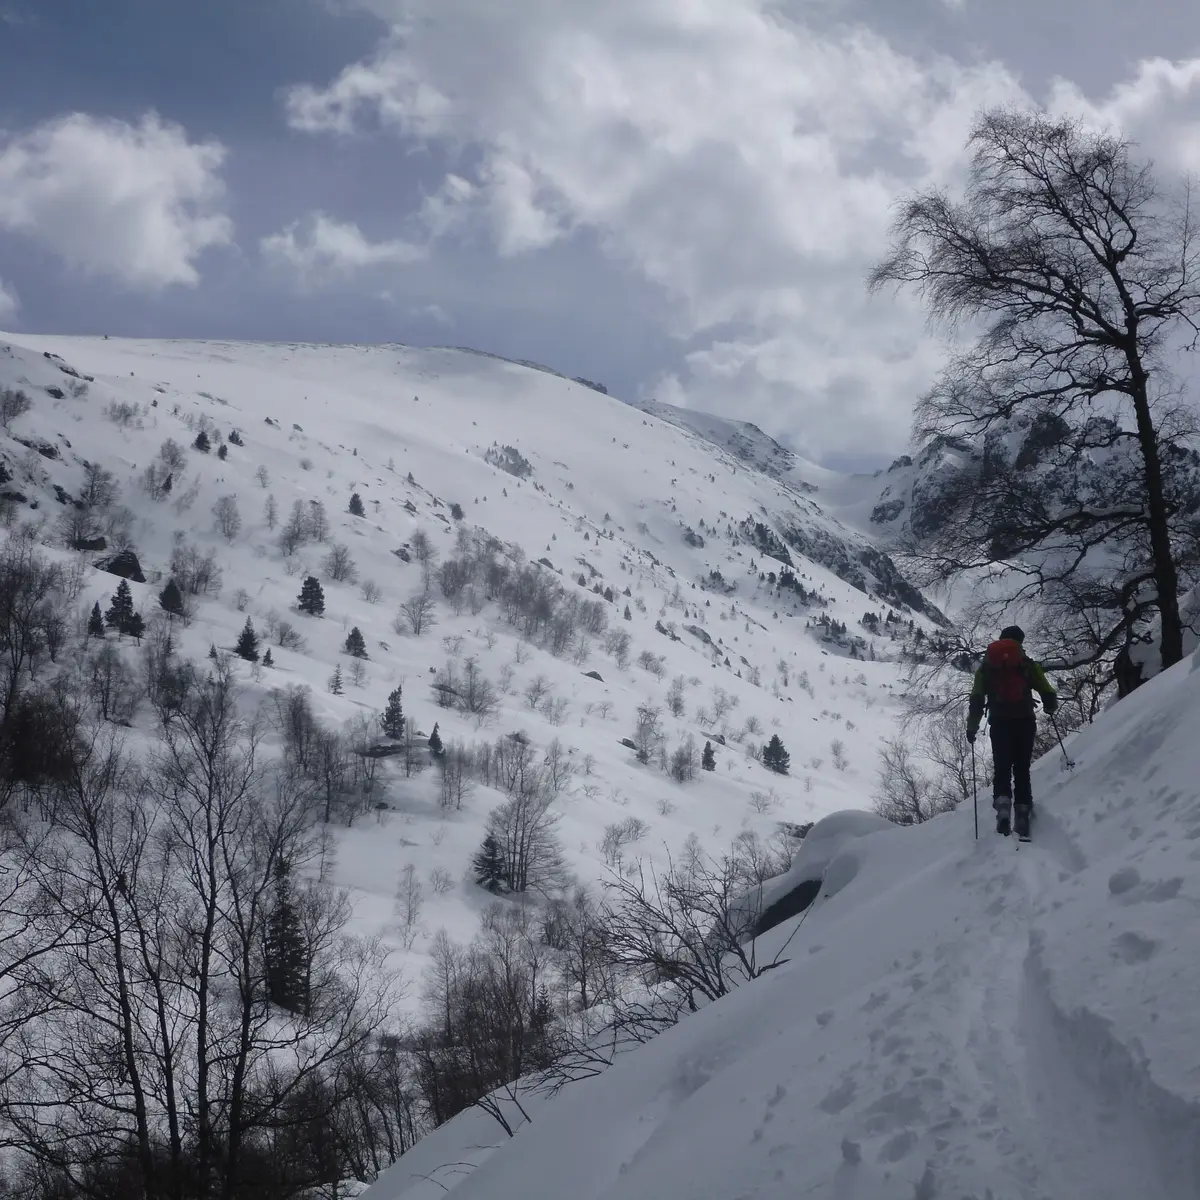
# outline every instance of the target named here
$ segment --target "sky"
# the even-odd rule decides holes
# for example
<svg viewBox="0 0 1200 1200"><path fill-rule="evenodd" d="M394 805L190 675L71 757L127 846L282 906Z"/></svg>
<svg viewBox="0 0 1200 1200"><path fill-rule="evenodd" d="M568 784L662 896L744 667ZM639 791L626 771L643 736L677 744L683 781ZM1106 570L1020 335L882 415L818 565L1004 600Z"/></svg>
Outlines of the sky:
<svg viewBox="0 0 1200 1200"><path fill-rule="evenodd" d="M961 185L970 120L983 107L1006 102L1072 113L1126 131L1167 176L1200 168L1200 8L1173 0L902 0L306 0L207 0L203 5L135 0L0 0L0 329L109 335L466 345L603 382L616 395L653 398L752 421L809 457L839 469L874 469L906 448L913 400L930 384L946 351L912 295L866 294L864 275L885 249L896 201L920 187Z"/></svg>

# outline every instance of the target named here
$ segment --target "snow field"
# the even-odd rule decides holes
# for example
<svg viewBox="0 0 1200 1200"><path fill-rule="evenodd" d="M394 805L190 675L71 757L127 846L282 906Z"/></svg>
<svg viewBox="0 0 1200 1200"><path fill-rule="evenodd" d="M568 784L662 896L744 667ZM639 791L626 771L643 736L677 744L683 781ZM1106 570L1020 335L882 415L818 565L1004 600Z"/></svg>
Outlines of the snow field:
<svg viewBox="0 0 1200 1200"><path fill-rule="evenodd" d="M85 458L113 469L136 519L133 540L149 582L131 588L145 614L155 611L177 532L203 550L214 548L224 576L220 596L199 600L194 621L181 634L183 653L200 660L212 644L231 649L248 615L264 641L269 610L292 622L307 643L302 652L271 646L276 667L258 673L238 662L251 705L276 686L308 685L320 720L336 725L381 710L392 686L403 685L405 711L426 735L437 720L443 741L476 742L521 729L541 748L559 738L577 771L560 804L560 835L570 866L587 882L606 872L600 846L606 826L635 817L646 829L632 852L659 861L694 832L715 853L745 829L770 838L781 820L806 822L836 808L866 803L874 769L874 744L892 727L895 663L849 661L804 630L804 613L761 588L749 565L779 566L723 535L728 525L774 513L836 525L789 485L752 471L700 435L551 374L461 351L129 341L9 335L0 339L0 384L29 390L35 405L11 433L58 446L58 460L6 440L24 489L39 498L49 545L59 507L52 485L75 492ZM481 787L461 810L440 811L434 771L407 780L394 763L384 766L386 809L337 830L330 878L352 892L357 930L384 936L409 982L412 1003L429 939L439 929L469 940L487 897L466 878L488 812L502 795ZM391 629L398 605L420 586L420 568L393 553L423 529L444 558L454 553L453 502L463 505L464 520L562 569L561 583L593 598L592 582L614 589L609 623L632 633L632 665L621 671L596 640L585 663L524 646L493 606L456 617L439 596L437 627L419 639ZM715 686L736 699L715 773L681 786L656 769L640 766L619 739L632 735L637 704L650 700L662 707L669 747L693 733L699 749L712 730L697 723L696 709L711 706ZM448 658L475 656L489 680L511 668L512 689L488 726L435 706L428 686ZM358 587L324 580L327 614L316 621L293 611L299 587L336 541L348 546L361 578L378 583L383 599L369 604ZM330 543L302 546L289 566L263 516L269 494L285 521L294 501L322 500L331 521ZM830 613L853 628L864 611L884 609L822 567L799 563L796 572L830 598ZM186 448L187 464L166 501L151 501L136 481L167 436ZM747 759L733 737L750 716L758 720L757 743L778 731L791 753L792 774L780 778ZM331 696L327 684L352 626L362 629L369 653L364 684ZM398 929L397 886L407 865L414 865L424 895L417 936L412 942ZM243 437L224 461L189 449L201 417ZM492 444L515 446L533 465L532 477L520 481L483 460ZM213 530L212 504L227 494L235 497L243 527L231 545ZM566 708L561 718L529 707L522 692L540 674ZM106 604L117 580L93 570L79 599L81 611ZM682 721L667 712L664 693L676 674L690 678ZM732 597L691 588L713 568L738 585ZM701 521L722 531L699 548L683 543L682 530ZM654 630L676 586L689 610L670 606L660 619L677 624L679 642ZM46 352L93 379L79 398L68 391L76 382ZM722 640L719 658L682 627L689 623ZM661 679L636 664L644 649L663 657ZM837 770L829 748L835 737L848 744L849 767ZM106 416L114 403L136 409L125 425ZM789 662L790 682L773 695L780 658ZM345 512L352 490L364 500L364 518ZM436 892L430 878L439 871L450 876L450 891ZM763 687L741 678L758 666ZM814 696L796 685L807 671Z"/></svg>

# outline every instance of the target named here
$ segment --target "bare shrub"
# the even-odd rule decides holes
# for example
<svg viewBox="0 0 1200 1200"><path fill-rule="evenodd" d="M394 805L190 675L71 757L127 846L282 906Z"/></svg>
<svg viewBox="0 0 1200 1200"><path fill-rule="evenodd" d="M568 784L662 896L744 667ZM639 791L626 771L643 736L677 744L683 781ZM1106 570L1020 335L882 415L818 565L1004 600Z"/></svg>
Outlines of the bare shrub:
<svg viewBox="0 0 1200 1200"><path fill-rule="evenodd" d="M431 592L427 588L423 588L401 604L399 616L393 621L393 629L398 633L407 632L419 637L436 625L435 603Z"/></svg>
<svg viewBox="0 0 1200 1200"><path fill-rule="evenodd" d="M835 768L839 771L844 771L848 768L849 764L846 745L840 738L835 738L831 743L830 751Z"/></svg>
<svg viewBox="0 0 1200 1200"><path fill-rule="evenodd" d="M335 582L343 582L356 583L358 576L358 571L348 547L342 544L335 544L322 561L322 569L326 576Z"/></svg>
<svg viewBox="0 0 1200 1200"><path fill-rule="evenodd" d="M221 536L228 542L232 542L237 536L241 529L242 521L235 497L230 494L219 498L214 504L212 509L217 529Z"/></svg>
<svg viewBox="0 0 1200 1200"><path fill-rule="evenodd" d="M673 751L670 762L670 773L672 778L681 783L691 782L696 776L699 763L699 758L694 737L689 734L685 740Z"/></svg>
<svg viewBox="0 0 1200 1200"><path fill-rule="evenodd" d="M881 752L874 806L875 813L899 825L910 825L922 823L943 812L951 810L955 805L941 791L934 779L918 765L910 748L903 739L897 738L885 742Z"/></svg>
<svg viewBox="0 0 1200 1200"><path fill-rule="evenodd" d="M630 817L621 822L609 824L605 827L604 834L599 846L607 866L614 869L618 868L624 856L625 848L642 840L648 831L648 827L644 821L635 817Z"/></svg>
<svg viewBox="0 0 1200 1200"><path fill-rule="evenodd" d="M550 681L545 675L539 674L527 684L523 694L528 705L531 710L536 710L550 693Z"/></svg>
<svg viewBox="0 0 1200 1200"><path fill-rule="evenodd" d="M32 408L32 402L27 393L18 389L0 388L0 426L7 430L13 420L21 416Z"/></svg>
<svg viewBox="0 0 1200 1200"><path fill-rule="evenodd" d="M638 665L653 674L658 678L662 678L665 674L665 659L649 650L643 650L639 655L637 661Z"/></svg>

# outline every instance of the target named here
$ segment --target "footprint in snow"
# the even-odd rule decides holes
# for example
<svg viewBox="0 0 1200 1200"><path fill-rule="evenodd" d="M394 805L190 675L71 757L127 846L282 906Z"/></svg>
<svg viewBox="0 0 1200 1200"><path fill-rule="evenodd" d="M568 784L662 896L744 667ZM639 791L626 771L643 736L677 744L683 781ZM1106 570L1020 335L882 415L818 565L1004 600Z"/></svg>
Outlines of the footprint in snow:
<svg viewBox="0 0 1200 1200"><path fill-rule="evenodd" d="M853 1078L848 1077L834 1087L818 1105L821 1110L829 1114L834 1115L841 1112L851 1104L856 1094L856 1083Z"/></svg>
<svg viewBox="0 0 1200 1200"><path fill-rule="evenodd" d="M1132 931L1128 931L1119 935L1113 942L1113 955L1129 965L1134 965L1148 961L1157 952L1158 942Z"/></svg>

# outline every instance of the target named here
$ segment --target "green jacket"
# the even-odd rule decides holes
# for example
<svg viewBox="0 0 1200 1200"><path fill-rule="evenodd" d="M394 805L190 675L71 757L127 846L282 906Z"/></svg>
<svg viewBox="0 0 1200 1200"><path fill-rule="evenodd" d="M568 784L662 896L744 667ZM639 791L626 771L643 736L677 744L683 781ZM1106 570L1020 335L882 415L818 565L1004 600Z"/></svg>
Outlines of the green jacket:
<svg viewBox="0 0 1200 1200"><path fill-rule="evenodd" d="M1048 681L1041 664L1029 658L1022 651L1022 665L1031 688L1027 713L1009 715L1034 717L1032 692L1036 691L1041 696L1044 711L1051 716L1057 708L1057 693ZM982 664L975 673L969 703L967 730L969 734L975 734L980 726L987 702L987 685L986 666ZM994 720L999 714L993 714Z"/></svg>

